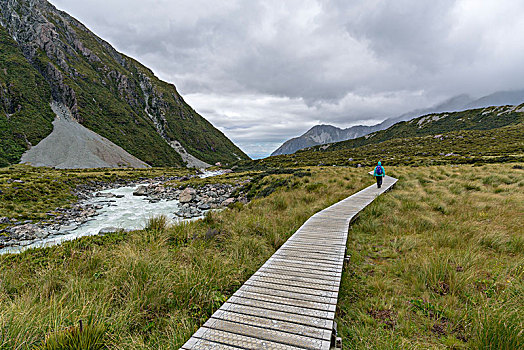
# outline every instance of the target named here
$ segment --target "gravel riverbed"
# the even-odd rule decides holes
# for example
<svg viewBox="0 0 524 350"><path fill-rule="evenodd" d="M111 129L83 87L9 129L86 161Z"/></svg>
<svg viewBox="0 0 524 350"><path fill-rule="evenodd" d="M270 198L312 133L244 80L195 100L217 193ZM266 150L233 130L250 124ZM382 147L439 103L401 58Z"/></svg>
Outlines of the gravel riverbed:
<svg viewBox="0 0 524 350"><path fill-rule="evenodd" d="M69 208L57 208L52 212L47 213L48 219L40 222L20 221L5 217L0 217L0 223L7 224L6 228L0 230L0 254L19 252L31 247L38 247L57 244L63 241L89 235L101 234L114 231L142 229L149 218L158 215L165 215L171 223L203 217L210 210L224 208L237 201L247 203L247 199L241 195L232 196L241 184L235 186L227 184L207 184L197 188L187 187L171 187L165 183L174 180L186 180L191 177L184 178L162 177L151 179L141 179L137 181L119 181L111 183L92 182L78 186L75 191L78 201ZM205 177L221 174L205 173L200 177Z"/></svg>

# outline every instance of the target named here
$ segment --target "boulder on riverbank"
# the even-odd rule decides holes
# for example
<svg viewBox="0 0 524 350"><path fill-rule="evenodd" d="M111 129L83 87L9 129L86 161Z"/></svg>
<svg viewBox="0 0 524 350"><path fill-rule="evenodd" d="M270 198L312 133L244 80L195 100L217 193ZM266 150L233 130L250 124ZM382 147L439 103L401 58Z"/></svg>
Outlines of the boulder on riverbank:
<svg viewBox="0 0 524 350"><path fill-rule="evenodd" d="M148 186L144 185L142 185L138 187L133 193L134 196L147 196L148 192Z"/></svg>
<svg viewBox="0 0 524 350"><path fill-rule="evenodd" d="M197 193L195 189L188 187L181 192L179 198L180 203L186 203L190 202L195 198L196 194Z"/></svg>

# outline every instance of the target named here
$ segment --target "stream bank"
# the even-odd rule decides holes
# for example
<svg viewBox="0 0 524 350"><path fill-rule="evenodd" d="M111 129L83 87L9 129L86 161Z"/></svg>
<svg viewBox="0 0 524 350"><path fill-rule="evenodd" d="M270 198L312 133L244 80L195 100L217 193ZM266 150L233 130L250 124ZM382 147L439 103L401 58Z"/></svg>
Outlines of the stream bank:
<svg viewBox="0 0 524 350"><path fill-rule="evenodd" d="M185 187L172 187L165 183L175 180L186 180L192 178L187 176L182 178L168 177L160 177L152 179L142 179L138 182L124 181L109 184L95 182L78 186L75 193L79 200L69 208L57 208L52 212L47 213L49 219L35 223L28 221L21 222L6 218L0 218L4 223L11 224L0 231L0 254L19 252L29 248L47 246L84 236L100 234L121 230L142 230L150 217L162 215L166 216L171 224L203 217L210 210L223 208L237 201L248 202L243 196L232 197L238 187L228 184L206 184L197 188ZM202 178L223 174L222 172L206 172L198 176Z"/></svg>

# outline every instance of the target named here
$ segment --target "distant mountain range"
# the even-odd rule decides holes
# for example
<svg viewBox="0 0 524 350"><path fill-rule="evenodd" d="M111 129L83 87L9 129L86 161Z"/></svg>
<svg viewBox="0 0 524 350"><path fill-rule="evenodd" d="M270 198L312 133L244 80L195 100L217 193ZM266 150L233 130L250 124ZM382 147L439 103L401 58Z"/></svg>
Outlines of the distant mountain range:
<svg viewBox="0 0 524 350"><path fill-rule="evenodd" d="M313 127L301 136L289 140L285 142L276 150L270 156L286 154L292 154L301 149L318 145L343 141L358 138L380 130L384 130L397 123L432 113L447 112L453 112L485 107L492 106L517 105L524 102L524 90L518 90L516 91L501 91L476 99L464 94L459 95L449 99L435 106L425 109L418 109L401 115L397 117L384 120L382 123L371 126L354 126L344 129L329 125L318 125Z"/></svg>
<svg viewBox="0 0 524 350"><path fill-rule="evenodd" d="M33 164L61 167L138 166L183 166L204 167L217 162L225 163L249 158L222 133L191 108L177 91L175 86L158 79L152 71L135 60L116 51L111 45L94 34L80 22L66 13L58 10L46 0L0 0L0 166L18 163L26 152L23 160Z"/></svg>
<svg viewBox="0 0 524 350"><path fill-rule="evenodd" d="M259 164L275 167L333 165L373 167L379 159L387 166L396 165L431 165L461 163L478 164L496 162L524 162L524 103L517 105L494 106L455 112L432 113L406 121L399 122L384 130L376 131L359 138L311 147L300 150L293 154L270 157L254 161L250 166L256 168Z"/></svg>

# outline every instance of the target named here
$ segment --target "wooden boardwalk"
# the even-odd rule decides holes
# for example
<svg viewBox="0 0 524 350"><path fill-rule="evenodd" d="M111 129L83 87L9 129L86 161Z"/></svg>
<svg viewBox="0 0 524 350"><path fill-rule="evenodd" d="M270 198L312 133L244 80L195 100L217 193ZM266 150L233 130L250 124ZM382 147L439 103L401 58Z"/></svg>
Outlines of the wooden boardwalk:
<svg viewBox="0 0 524 350"><path fill-rule="evenodd" d="M378 189L375 184L313 215L282 245L266 263L242 285L181 348L186 350L193 349L329 349L335 346L336 335L334 320L346 249L346 244L349 225L359 212L372 202L376 197L391 188L398 181L391 177L385 177L382 188Z"/></svg>

